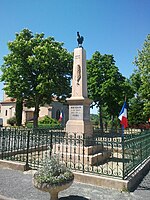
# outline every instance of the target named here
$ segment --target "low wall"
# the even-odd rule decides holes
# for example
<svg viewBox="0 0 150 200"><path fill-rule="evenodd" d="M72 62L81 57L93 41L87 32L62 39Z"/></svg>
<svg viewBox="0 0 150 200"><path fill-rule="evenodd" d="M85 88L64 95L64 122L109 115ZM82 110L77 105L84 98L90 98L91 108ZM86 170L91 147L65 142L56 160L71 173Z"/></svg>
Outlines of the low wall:
<svg viewBox="0 0 150 200"><path fill-rule="evenodd" d="M135 170L130 176L127 180L118 179L116 178L97 175L73 171L74 173L76 183L77 182L99 186L109 188L116 189L122 191L133 191L136 187L141 181L146 174L147 174L150 169L150 156L146 161L142 163L142 165ZM11 168L11 169L24 171L27 170L25 164L17 162L8 161L4 160L0 160L0 167Z"/></svg>
<svg viewBox="0 0 150 200"><path fill-rule="evenodd" d="M100 175L95 175L84 173L74 172L75 177L75 181L85 183L85 184L87 183L93 185L110 188L115 189L122 191L133 191L138 185L142 180L145 175L150 171L150 156L147 161L146 159L145 163L144 161L140 167L138 166L136 170L131 174L127 180L118 179L113 177L108 177Z"/></svg>
<svg viewBox="0 0 150 200"><path fill-rule="evenodd" d="M75 181L80 182L87 184L87 183L93 185L109 188L120 190L124 190L126 187L127 189L128 181L107 177L96 175L87 174L75 172L74 171Z"/></svg>
<svg viewBox="0 0 150 200"><path fill-rule="evenodd" d="M26 171L26 165L22 163L18 162L9 161L5 160L0 160L0 168L4 167L2 168L8 168L16 170L25 171Z"/></svg>
<svg viewBox="0 0 150 200"><path fill-rule="evenodd" d="M129 191L134 191L134 190L138 184L142 181L143 177L150 171L150 157L141 164L143 165L140 165L140 167L135 168L134 172L129 176L128 181L128 185Z"/></svg>

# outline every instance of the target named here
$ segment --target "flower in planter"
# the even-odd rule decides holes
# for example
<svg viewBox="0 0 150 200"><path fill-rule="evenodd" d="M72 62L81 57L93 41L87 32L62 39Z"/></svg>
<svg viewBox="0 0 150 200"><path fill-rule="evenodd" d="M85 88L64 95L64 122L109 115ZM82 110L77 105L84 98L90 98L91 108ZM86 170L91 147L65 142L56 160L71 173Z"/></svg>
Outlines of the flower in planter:
<svg viewBox="0 0 150 200"><path fill-rule="evenodd" d="M51 158L46 157L42 162L41 168L34 174L34 179L40 184L44 183L48 184L52 186L53 185L61 185L67 183L71 181L73 181L74 177L73 173L62 163L60 161L58 156L51 156Z"/></svg>

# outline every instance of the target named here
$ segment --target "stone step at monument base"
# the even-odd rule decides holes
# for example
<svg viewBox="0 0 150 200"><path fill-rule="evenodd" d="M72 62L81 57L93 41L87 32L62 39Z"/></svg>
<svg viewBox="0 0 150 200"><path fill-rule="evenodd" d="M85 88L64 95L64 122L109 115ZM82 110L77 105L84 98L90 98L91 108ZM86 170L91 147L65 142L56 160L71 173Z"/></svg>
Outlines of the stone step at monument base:
<svg viewBox="0 0 150 200"><path fill-rule="evenodd" d="M79 145L76 141L77 144L76 145L72 144L55 144L53 147L54 150L55 148L56 152L60 152L58 151L63 152L72 153L83 154L83 150L84 151L84 155L91 155L99 152L104 150L103 146L102 144L90 146L85 146L83 147L81 143Z"/></svg>
<svg viewBox="0 0 150 200"><path fill-rule="evenodd" d="M108 159L111 155L111 151L104 148L103 147L102 145L89 146L87 147L71 145L63 144L56 144L53 148L53 152L60 155L60 159L66 162L70 162L74 164L77 163L91 165L91 166L96 165L100 163L102 163Z"/></svg>
<svg viewBox="0 0 150 200"><path fill-rule="evenodd" d="M93 155L86 155L82 156L84 155L73 154L73 155L69 153L64 154L62 158L59 159L62 160L66 162L68 161L69 162L73 164L82 164L91 166L98 165L105 162L110 157L111 153L108 151L103 151L105 152L101 152Z"/></svg>

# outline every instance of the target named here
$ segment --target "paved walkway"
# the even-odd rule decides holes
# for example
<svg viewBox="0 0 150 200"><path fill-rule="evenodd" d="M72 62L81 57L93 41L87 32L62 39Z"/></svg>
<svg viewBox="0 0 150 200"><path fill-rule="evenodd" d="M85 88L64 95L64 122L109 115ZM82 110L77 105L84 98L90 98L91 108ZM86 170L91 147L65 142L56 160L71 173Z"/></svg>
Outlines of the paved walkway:
<svg viewBox="0 0 150 200"><path fill-rule="evenodd" d="M59 193L59 200L121 200L149 200L150 198L150 171L144 178L143 180L135 191L130 193L126 192L121 192L116 190L93 186L91 185L74 182L71 187L64 191ZM41 192L32 186L32 176L31 172L24 172L8 169L0 168L0 200L49 200L50 198L49 194L44 192Z"/></svg>

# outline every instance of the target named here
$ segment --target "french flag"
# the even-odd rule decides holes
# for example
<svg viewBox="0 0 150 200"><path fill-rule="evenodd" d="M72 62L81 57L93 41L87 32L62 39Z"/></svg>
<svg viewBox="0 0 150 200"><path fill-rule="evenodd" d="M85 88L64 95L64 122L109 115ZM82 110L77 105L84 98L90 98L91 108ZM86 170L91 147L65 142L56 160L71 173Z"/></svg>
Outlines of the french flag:
<svg viewBox="0 0 150 200"><path fill-rule="evenodd" d="M125 101L124 103L120 113L118 119L119 117L120 122L124 127L124 128L128 127L128 123L127 114L127 106Z"/></svg>
<svg viewBox="0 0 150 200"><path fill-rule="evenodd" d="M63 118L63 112L61 111L59 119L60 123L61 122Z"/></svg>

